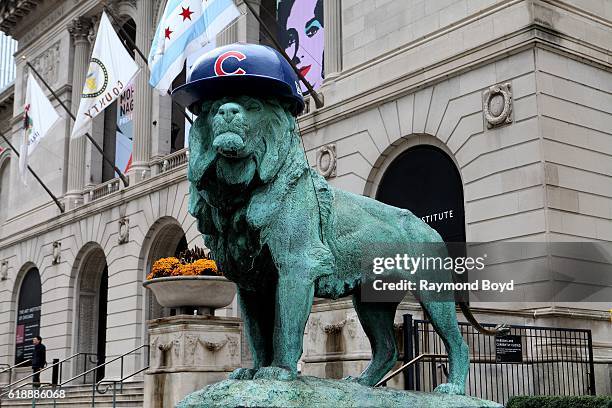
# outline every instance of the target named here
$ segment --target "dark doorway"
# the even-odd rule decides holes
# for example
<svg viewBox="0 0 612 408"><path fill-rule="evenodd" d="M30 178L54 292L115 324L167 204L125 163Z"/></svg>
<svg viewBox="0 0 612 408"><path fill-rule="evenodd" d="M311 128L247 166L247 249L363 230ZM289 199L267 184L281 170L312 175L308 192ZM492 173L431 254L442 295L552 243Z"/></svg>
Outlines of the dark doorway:
<svg viewBox="0 0 612 408"><path fill-rule="evenodd" d="M106 332L107 324L107 312L108 290L108 267L105 266L100 283L98 303L98 309L97 348L97 360L98 364L103 364L105 360ZM104 378L105 372L105 366L97 368L96 373L96 381L99 381Z"/></svg>
<svg viewBox="0 0 612 408"><path fill-rule="evenodd" d="M77 374L90 370L105 361L106 351L107 310L108 292L108 270L105 255L102 249L96 245L87 245L86 252L83 262L80 266L78 312L76 316L77 328L76 350L83 354L78 357L74 369ZM105 373L104 368L99 368L91 374L81 379L86 383L104 378Z"/></svg>
<svg viewBox="0 0 612 408"><path fill-rule="evenodd" d="M32 341L35 336L40 335L41 295L41 284L39 272L37 268L33 268L28 271L23 280L19 293L15 342L16 346L15 351L15 365L32 358L34 347ZM25 363L26 367L32 363Z"/></svg>
<svg viewBox="0 0 612 408"><path fill-rule="evenodd" d="M375 198L387 204L412 211L416 216L420 217L439 233L445 242L465 242L465 221L462 182L458 171L453 161L441 150L435 147L427 145L421 145L410 148L401 154L390 164L381 181Z"/></svg>

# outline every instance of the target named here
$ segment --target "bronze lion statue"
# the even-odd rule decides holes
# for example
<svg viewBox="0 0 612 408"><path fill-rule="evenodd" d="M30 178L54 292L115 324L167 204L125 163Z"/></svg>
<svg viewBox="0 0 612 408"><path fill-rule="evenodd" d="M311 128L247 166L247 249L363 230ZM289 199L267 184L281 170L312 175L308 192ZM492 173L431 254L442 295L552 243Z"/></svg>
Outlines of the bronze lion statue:
<svg viewBox="0 0 612 408"><path fill-rule="evenodd" d="M396 303L367 303L360 300L360 254L373 242L388 241L396 243L433 242L442 240L435 231L409 211L389 206L372 199L333 188L308 165L297 134L295 117L277 100L240 96L203 102L199 108L199 116L190 132L190 152L188 176L190 183L190 212L198 221L198 227L221 272L236 284L247 336L255 367L238 369L230 377L237 379L294 379L297 374L297 363L302 353L303 334L314 296L334 299L351 295L359 319L372 345L372 361L356 381L373 386L393 367L399 355L393 331ZM453 302L425 302L424 307L449 350L450 362L449 382L438 387L439 392L463 393L469 351L459 332Z"/></svg>
<svg viewBox="0 0 612 408"><path fill-rule="evenodd" d="M361 287L365 286L361 271L363 256L374 244L389 243L409 250L416 243L441 242L440 235L408 210L396 208L366 197L333 188L308 165L297 129L296 115L303 109L304 103L295 73L279 53L267 47L250 44L233 44L210 51L196 62L186 84L173 91L173 97L199 116L190 130L188 179L190 183L189 212L197 219L198 227L220 271L236 284L246 333L254 363L253 368L239 368L230 375L234 379L264 379L291 380L297 377L297 362L301 356L304 332L314 297L335 299L352 295L355 311L372 346L372 360L360 376L348 379L367 385L375 385L397 363L398 351L394 336L393 322L399 301L383 303L367 302L362 299ZM463 394L469 363L468 349L458 328L454 301L420 300L433 326L443 340L449 356L448 382L437 387L438 392ZM463 305L465 316L480 330L484 330Z"/></svg>

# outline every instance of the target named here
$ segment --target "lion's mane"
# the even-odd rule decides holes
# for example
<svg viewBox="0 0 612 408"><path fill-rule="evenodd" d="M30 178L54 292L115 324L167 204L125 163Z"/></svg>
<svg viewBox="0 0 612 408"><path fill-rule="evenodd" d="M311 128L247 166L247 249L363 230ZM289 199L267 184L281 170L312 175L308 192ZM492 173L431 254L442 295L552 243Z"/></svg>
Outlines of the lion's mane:
<svg viewBox="0 0 612 408"><path fill-rule="evenodd" d="M219 160L223 160L213 147L214 131L214 118L219 102L206 102L201 105L198 117L190 131L189 140L190 152L188 174L190 185L189 211L198 221L198 229L204 236L206 245L223 273L234 269L251 270L258 265L249 264L266 243L262 231L269 222L286 193L304 173L310 171L296 129L296 121L288 109L275 100L262 100L262 109L256 114L248 114L249 119L245 124L248 141L251 145L251 156L239 160L254 162L256 167L253 177L238 185L225 179L225 173L218 171ZM319 176L314 174L317 191L328 189L324 180L318 180ZM248 105L250 97L242 97L241 104Z"/></svg>

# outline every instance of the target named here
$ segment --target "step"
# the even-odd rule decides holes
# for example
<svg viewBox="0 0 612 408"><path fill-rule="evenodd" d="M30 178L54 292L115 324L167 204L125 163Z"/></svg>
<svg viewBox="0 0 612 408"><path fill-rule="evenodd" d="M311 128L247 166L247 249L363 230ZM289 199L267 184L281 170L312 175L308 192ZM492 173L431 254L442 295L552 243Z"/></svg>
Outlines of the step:
<svg viewBox="0 0 612 408"><path fill-rule="evenodd" d="M91 399L79 399L75 400L58 400L54 406L53 401L48 401L36 402L36 407L42 407L46 408L51 407L74 407L83 408L92 406L91 403ZM115 407L137 408L141 408L144 402L142 398L135 400L116 400ZM1 408L9 408L32 407L32 402L28 400L18 400L10 401L9 404L2 403ZM95 408L108 408L113 407L112 399L110 400L100 401L96 399Z"/></svg>
<svg viewBox="0 0 612 408"><path fill-rule="evenodd" d="M36 407L90 407L92 399L92 385L71 385L60 388L66 392L65 397L56 399L55 406L53 399L36 400ZM115 407L142 407L144 396L143 382L123 383L123 393L118 386L115 398ZM95 400L95 406L101 408L113 406L113 391L112 386L105 394L96 393ZM0 407L32 407L32 401L29 399L16 399L10 400L5 397L0 402Z"/></svg>
<svg viewBox="0 0 612 408"><path fill-rule="evenodd" d="M91 396L87 397L57 399L55 402L55 406L59 406L66 407L70 406L75 407L85 407L90 406L92 401ZM143 403L143 395L136 395L127 397L116 395L116 406L129 406L140 407ZM32 406L32 401L28 399L16 399L14 400L3 400L1 407L17 407ZM106 396L102 397L96 396L96 407L101 406L112 406L113 396ZM53 399L36 400L36 406L45 407L54 406L54 402Z"/></svg>

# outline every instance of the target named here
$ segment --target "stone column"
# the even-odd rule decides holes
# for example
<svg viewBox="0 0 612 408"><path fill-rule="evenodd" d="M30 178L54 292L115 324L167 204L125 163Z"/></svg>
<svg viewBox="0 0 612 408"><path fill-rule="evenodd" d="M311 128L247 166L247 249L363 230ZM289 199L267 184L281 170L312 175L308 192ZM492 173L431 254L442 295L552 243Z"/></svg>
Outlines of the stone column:
<svg viewBox="0 0 612 408"><path fill-rule="evenodd" d="M71 22L68 26L68 30L71 35L74 47L74 57L72 83L71 110L76 116L79 105L84 82L89 64L89 54L90 44L88 39L88 35L92 25L91 19L80 17ZM67 208L73 208L82 202L82 196L85 179L85 171L86 147L87 141L85 137L78 137L80 138L70 140L69 152L68 185L66 196L66 200Z"/></svg>
<svg viewBox="0 0 612 408"><path fill-rule="evenodd" d="M143 179L143 171L146 175L150 175L149 170L149 162L151 155L152 113L152 89L148 82L149 73L145 61L136 53L135 58L141 69L136 78L135 83L135 103L134 126L133 156L132 167L130 173L130 181L137 181ZM153 17L153 1L147 0L137 0L137 7L136 30L136 44L145 56L148 55L154 30L152 19Z"/></svg>
<svg viewBox="0 0 612 408"><path fill-rule="evenodd" d="M237 42L235 41L259 44L259 22L249 11L243 0L236 1L236 5L242 15L238 19L235 23L236 37L232 42ZM260 14L260 0L250 0L250 3L256 12Z"/></svg>
<svg viewBox="0 0 612 408"><path fill-rule="evenodd" d="M342 11L341 4L341 0L324 0L324 68L325 80L333 79L338 75L342 68L342 21L341 17Z"/></svg>

